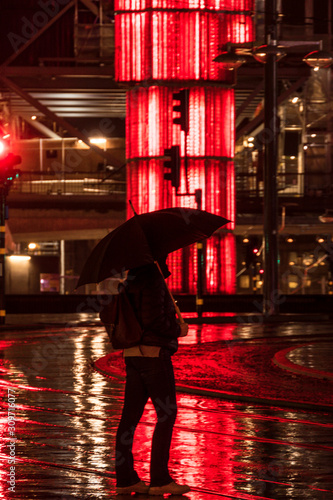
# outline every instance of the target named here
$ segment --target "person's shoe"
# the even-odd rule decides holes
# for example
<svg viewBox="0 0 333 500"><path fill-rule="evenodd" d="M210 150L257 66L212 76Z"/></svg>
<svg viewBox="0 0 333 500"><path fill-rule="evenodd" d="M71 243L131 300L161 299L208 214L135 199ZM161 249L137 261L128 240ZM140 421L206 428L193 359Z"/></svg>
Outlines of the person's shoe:
<svg viewBox="0 0 333 500"><path fill-rule="evenodd" d="M148 494L151 495L161 495L165 494L182 495L190 491L190 487L187 485L182 485L178 484L173 481L172 482L166 485L162 486L153 486L149 488Z"/></svg>
<svg viewBox="0 0 333 500"><path fill-rule="evenodd" d="M145 482L141 481L140 481L135 484L131 486L123 487L117 487L116 489L116 493L118 494L122 494L141 493L148 493L149 487Z"/></svg>

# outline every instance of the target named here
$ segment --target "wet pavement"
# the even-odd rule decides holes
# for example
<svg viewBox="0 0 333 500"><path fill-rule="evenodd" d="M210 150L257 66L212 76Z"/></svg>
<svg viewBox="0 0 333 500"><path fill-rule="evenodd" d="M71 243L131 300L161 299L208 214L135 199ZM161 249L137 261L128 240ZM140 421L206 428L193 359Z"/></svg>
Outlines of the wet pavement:
<svg viewBox="0 0 333 500"><path fill-rule="evenodd" d="M188 483L193 490L185 496L172 499L211 500L218 498L251 499L288 499L333 500L333 411L317 408L306 395L314 396L320 390L329 409L333 382L327 378L317 378L315 370L329 373L332 350L331 323L269 325L240 323L220 325L191 325L189 336L182 340L177 363L178 383L207 389L205 393L178 392L179 410L173 438L170 466L174 480ZM26 318L9 318L9 323L22 323L16 328L12 325L0 333L1 446L0 499L115 499L114 454L114 440L122 406L124 385L120 368L109 369L108 377L92 368L92 362L104 359L111 351L103 329L89 317L66 319L66 325L57 325L59 318L42 318L50 324L29 329ZM148 404L136 433L135 456L139 475L146 481L149 477L149 448L155 419L152 405ZM310 374L291 372L289 366L278 366L273 360L275 353L281 353L280 358L310 370ZM276 400L283 390L288 406L269 404L269 397ZM241 398L224 397L223 392L233 392ZM219 397L212 397L211 389L222 391ZM290 394L305 407L293 405ZM149 499L144 495L138 495L138 500ZM242 370L239 363L244 354ZM132 498L117 496L118 500ZM89 323L80 324L80 318ZM285 393L295 387L292 393Z"/></svg>

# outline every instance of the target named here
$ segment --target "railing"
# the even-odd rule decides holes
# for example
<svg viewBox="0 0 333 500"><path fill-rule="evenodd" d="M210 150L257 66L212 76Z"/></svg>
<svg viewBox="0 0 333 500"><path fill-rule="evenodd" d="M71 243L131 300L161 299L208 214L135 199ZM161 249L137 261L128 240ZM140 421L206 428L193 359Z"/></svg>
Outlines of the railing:
<svg viewBox="0 0 333 500"><path fill-rule="evenodd" d="M21 179L15 182L10 192L24 194L47 195L96 195L125 194L126 188L126 182L112 179L106 179L105 174L99 173L82 173L71 174L60 179L55 177L55 175L45 174L36 175L35 173L23 173Z"/></svg>
<svg viewBox="0 0 333 500"><path fill-rule="evenodd" d="M280 197L286 196L290 197L317 196L328 196L333 194L333 174L327 173L285 173L277 175L277 190ZM256 173L236 172L236 193L240 196L262 197L264 193L263 177Z"/></svg>
<svg viewBox="0 0 333 500"><path fill-rule="evenodd" d="M95 62L104 59L113 59L115 46L114 37L114 24L77 24L75 27L75 53L77 60L81 59L85 59L88 57L95 57Z"/></svg>
<svg viewBox="0 0 333 500"><path fill-rule="evenodd" d="M71 174L60 179L54 175L46 174L23 173L21 178L13 184L11 192L26 194L51 195L68 195L72 194L81 195L96 195L125 194L126 190L126 182L110 178L106 180L105 173L99 173L77 172L75 175ZM314 197L325 196L331 196L333 193L333 174L321 173L288 174L284 173L277 176L277 187L279 196L298 197L310 196ZM238 196L262 197L264 193L264 189L262 177L256 173L236 172L236 192Z"/></svg>

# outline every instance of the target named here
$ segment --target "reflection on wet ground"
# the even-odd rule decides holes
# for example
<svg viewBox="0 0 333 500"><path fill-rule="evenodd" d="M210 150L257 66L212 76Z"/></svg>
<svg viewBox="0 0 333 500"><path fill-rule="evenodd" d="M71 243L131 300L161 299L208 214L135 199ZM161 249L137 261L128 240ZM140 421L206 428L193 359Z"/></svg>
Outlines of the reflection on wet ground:
<svg viewBox="0 0 333 500"><path fill-rule="evenodd" d="M106 355L110 349L102 327L76 326L65 328L50 328L36 331L22 330L2 333L0 343L1 445L0 499L115 499L114 456L114 438L120 415L124 386L121 380L105 378L91 368L90 361ZM193 490L181 499L212 500L217 498L252 499L294 499L333 500L333 417L327 413L232 402L192 395L178 394L179 407L170 462L174 479L190 484ZM219 325L200 329L200 340L194 324L186 343L201 343L224 339L244 338L251 342L264 336L263 327ZM149 447L155 419L152 406L148 404L137 431L135 454L138 472L144 480L149 480ZM283 335L282 330L272 327L269 334ZM318 334L321 326L316 324L312 332ZM296 330L288 332L285 324L285 334L294 335ZM138 500L149 499L144 495L139 495Z"/></svg>
<svg viewBox="0 0 333 500"><path fill-rule="evenodd" d="M320 344L310 344L293 350L288 356L291 361L298 364L318 370L330 372L333 372L333 365L332 361L333 357L333 344L324 342Z"/></svg>

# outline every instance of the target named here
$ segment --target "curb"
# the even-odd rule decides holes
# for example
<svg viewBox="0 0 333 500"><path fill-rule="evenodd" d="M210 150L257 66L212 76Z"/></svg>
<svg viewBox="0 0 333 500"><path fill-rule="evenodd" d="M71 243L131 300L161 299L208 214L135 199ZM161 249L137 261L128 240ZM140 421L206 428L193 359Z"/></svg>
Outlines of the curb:
<svg viewBox="0 0 333 500"><path fill-rule="evenodd" d="M248 396L222 391L177 384L175 389L179 392L208 397L210 397L232 401L258 404L288 408L295 408L313 411L321 411L333 413L333 405L324 405L322 404L272 398L263 398ZM107 362L110 356L110 353L92 363L92 366L96 371L109 378L116 378L125 381L125 377L120 370L116 368L108 369L108 364Z"/></svg>
<svg viewBox="0 0 333 500"><path fill-rule="evenodd" d="M293 373L316 378L322 379L333 380L333 373L320 370L300 365L293 362L288 359L288 354L293 351L299 348L308 346L309 345L313 345L313 343L307 343L305 344L300 344L296 346L289 347L280 351L275 354L273 358L273 362L280 368Z"/></svg>
<svg viewBox="0 0 333 500"><path fill-rule="evenodd" d="M212 324L235 323L248 323L252 324L298 322L324 322L332 320L331 316L327 314L290 314L286 313L277 315L265 315L259 312L257 313L240 314L221 316L187 317L185 312L184 319L188 324Z"/></svg>

